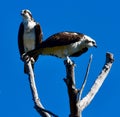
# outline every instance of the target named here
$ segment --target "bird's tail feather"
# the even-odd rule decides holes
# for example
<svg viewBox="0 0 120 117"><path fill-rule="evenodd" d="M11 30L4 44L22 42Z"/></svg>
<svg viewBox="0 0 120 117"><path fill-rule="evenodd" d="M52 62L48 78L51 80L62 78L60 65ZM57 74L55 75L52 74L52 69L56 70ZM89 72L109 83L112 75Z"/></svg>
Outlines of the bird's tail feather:
<svg viewBox="0 0 120 117"><path fill-rule="evenodd" d="M43 49L41 48L37 49L35 49L31 51L27 52L27 55L31 56L35 57L33 56L38 56L42 53Z"/></svg>

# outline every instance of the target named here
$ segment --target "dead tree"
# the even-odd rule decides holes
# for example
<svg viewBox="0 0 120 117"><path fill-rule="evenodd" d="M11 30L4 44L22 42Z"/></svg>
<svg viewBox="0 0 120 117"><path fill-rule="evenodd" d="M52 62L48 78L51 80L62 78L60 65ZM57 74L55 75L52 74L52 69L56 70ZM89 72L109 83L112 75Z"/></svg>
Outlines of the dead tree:
<svg viewBox="0 0 120 117"><path fill-rule="evenodd" d="M82 97L82 93L84 89L87 79L87 78L89 71L90 66L92 59L92 55L90 58L86 73L82 86L80 89L77 89L75 84L74 69L75 65L73 62L72 64L67 61L64 61L64 62L66 69L66 78L64 80L66 84L68 91L69 99L70 109L70 113L69 117L82 117L82 112L90 103L93 99L96 94L99 90L101 86L106 78L112 66L113 60L114 62L113 54L109 53L106 53L106 60L101 72L98 77L95 81L87 95L85 97L81 98ZM43 117L49 117L53 116L54 117L59 117L53 113L52 112L45 109L44 108L42 104L38 95L38 94L35 82L34 73L32 69L31 63L31 59L28 57L24 57L29 59L24 59L25 64L26 62L26 67L28 68L28 72L30 88L31 90L34 103L35 106L34 107L39 114Z"/></svg>
<svg viewBox="0 0 120 117"><path fill-rule="evenodd" d="M66 61L65 60L66 70L67 75L65 80L64 78L64 80L67 86L68 90L69 99L70 107L70 117L82 117L82 112L85 108L86 107L88 106L93 99L96 94L100 88L102 84L106 78L111 68L113 61L114 61L113 56L111 53L106 53L106 60L105 65L104 65L102 70L98 77L95 81L93 85L88 93L85 97L81 99L81 96L85 86L87 80L87 76L89 71L90 64L92 59L92 57L91 57L87 68L86 75L84 79L84 81L81 88L79 89L77 89L75 85L74 68L74 62L72 65L70 64Z"/></svg>

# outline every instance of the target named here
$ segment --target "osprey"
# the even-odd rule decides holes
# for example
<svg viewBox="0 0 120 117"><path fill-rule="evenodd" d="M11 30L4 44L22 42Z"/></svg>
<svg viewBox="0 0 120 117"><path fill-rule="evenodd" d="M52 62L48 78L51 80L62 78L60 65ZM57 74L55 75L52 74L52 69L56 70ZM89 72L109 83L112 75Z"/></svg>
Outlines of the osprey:
<svg viewBox="0 0 120 117"><path fill-rule="evenodd" d="M57 33L49 37L46 40L42 42L39 49L36 49L32 51L27 53L29 55L51 55L61 58L65 58L69 61L71 62L70 58L68 57L77 57L81 55L86 52L87 52L88 48L93 47L97 47L95 40L94 40L90 37L86 35L80 33L74 32L59 32L61 33Z"/></svg>
<svg viewBox="0 0 120 117"><path fill-rule="evenodd" d="M41 28L39 23L35 22L30 11L26 9L24 10L22 10L21 13L23 20L20 25L18 35L18 45L21 58L22 58L24 54L39 47L42 41L42 33ZM31 56L29 57L34 58L30 60L36 61L38 59L38 55L33 55L35 56ZM25 64L24 66L24 72L27 73L27 71L25 67ZM32 62L32 66L34 69L34 62Z"/></svg>

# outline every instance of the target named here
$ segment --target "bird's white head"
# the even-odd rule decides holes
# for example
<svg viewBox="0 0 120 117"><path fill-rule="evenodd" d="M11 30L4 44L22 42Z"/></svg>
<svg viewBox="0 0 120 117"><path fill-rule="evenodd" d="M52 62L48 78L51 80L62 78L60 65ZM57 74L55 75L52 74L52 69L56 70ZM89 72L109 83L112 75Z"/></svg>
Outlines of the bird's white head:
<svg viewBox="0 0 120 117"><path fill-rule="evenodd" d="M21 11L21 16L22 14L23 21L30 21L34 18L32 18L32 13L27 9L25 9Z"/></svg>
<svg viewBox="0 0 120 117"><path fill-rule="evenodd" d="M84 42L85 46L89 47L87 48L92 47L97 47L96 41L90 37L86 35L84 35Z"/></svg>

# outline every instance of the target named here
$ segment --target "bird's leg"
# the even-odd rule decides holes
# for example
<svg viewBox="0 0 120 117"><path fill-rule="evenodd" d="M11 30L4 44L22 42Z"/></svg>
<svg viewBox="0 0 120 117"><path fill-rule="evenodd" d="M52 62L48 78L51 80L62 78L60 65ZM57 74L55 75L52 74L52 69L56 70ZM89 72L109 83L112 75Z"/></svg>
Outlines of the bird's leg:
<svg viewBox="0 0 120 117"><path fill-rule="evenodd" d="M72 66L73 63L71 59L67 56L67 62L71 64Z"/></svg>
<svg viewBox="0 0 120 117"><path fill-rule="evenodd" d="M29 62L30 58L26 53L23 53L21 57L21 60L24 61Z"/></svg>
<svg viewBox="0 0 120 117"><path fill-rule="evenodd" d="M27 62L31 61L31 62L33 65L35 61L34 58L29 56L25 53L23 55L22 53L21 59L22 61L26 61Z"/></svg>

